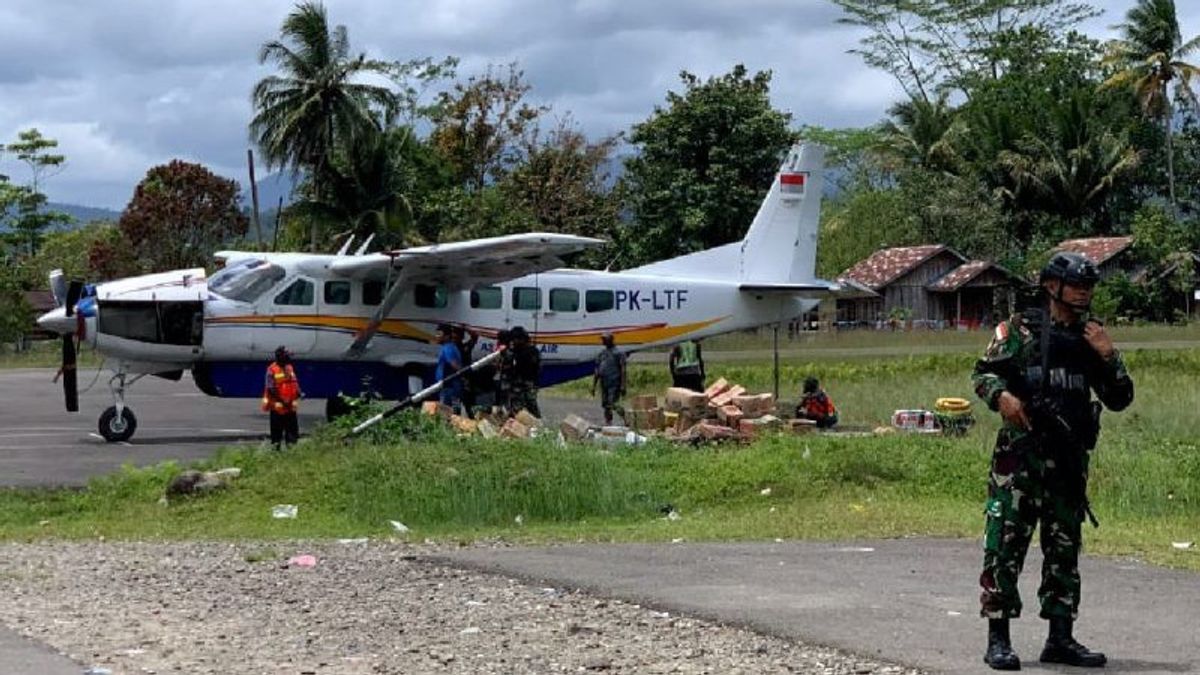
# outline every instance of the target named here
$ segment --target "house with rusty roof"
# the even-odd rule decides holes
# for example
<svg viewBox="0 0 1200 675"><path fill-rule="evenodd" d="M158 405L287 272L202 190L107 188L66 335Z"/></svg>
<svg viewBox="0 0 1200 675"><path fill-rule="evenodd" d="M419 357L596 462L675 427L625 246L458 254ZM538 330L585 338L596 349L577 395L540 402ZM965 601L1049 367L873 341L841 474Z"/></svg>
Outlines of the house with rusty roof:
<svg viewBox="0 0 1200 675"><path fill-rule="evenodd" d="M1079 253L1090 259L1097 266L1101 279L1105 279L1120 271L1132 275L1138 271L1138 264L1133 253L1133 236L1115 236L1113 237L1097 237L1066 240L1059 243L1052 251L1057 252L1061 251Z"/></svg>
<svg viewBox="0 0 1200 675"><path fill-rule="evenodd" d="M837 302L837 321L842 325L871 324L902 316L919 325L938 326L966 325L971 326L988 323L1011 312L1015 303L1015 290L1027 282L995 263L982 260L970 260L945 244L881 249L845 271L836 281L844 287Z"/></svg>

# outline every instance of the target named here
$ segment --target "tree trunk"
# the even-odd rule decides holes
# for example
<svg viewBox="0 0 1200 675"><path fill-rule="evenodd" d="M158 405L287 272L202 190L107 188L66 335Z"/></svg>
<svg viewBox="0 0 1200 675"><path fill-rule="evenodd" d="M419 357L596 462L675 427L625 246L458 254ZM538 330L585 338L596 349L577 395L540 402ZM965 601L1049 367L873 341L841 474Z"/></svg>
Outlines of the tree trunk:
<svg viewBox="0 0 1200 675"><path fill-rule="evenodd" d="M1163 94L1166 107L1166 112L1164 122L1164 129L1166 136L1167 161L1168 177L1169 199L1171 206L1172 219L1178 219L1178 214L1175 187L1175 181L1173 161L1173 135L1172 130L1173 106L1167 95L1165 83Z"/></svg>

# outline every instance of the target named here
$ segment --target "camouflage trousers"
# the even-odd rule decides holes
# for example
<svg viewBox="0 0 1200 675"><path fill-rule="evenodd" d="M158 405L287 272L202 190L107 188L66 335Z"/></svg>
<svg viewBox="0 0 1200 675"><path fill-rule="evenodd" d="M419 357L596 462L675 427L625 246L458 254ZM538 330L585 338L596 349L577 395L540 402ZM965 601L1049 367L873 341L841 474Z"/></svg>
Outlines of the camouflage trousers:
<svg viewBox="0 0 1200 675"><path fill-rule="evenodd" d="M514 384L510 392L509 399L509 408L513 414L523 409L528 411L532 415L539 418L541 417L537 399L538 391L538 387L534 385L522 385Z"/></svg>
<svg viewBox="0 0 1200 675"><path fill-rule="evenodd" d="M1077 617L1081 591L1078 561L1082 540L1083 503L1079 497L1067 495L1053 459L1048 457L1035 438L1019 430L1006 427L1000 430L992 458L988 500L986 505L985 552L981 578L981 616L991 619L1019 618L1022 608L1017 582L1035 529L1040 524L1040 545L1044 556L1039 593L1042 617ZM1086 454L1081 459L1083 472L1086 477L1088 458Z"/></svg>

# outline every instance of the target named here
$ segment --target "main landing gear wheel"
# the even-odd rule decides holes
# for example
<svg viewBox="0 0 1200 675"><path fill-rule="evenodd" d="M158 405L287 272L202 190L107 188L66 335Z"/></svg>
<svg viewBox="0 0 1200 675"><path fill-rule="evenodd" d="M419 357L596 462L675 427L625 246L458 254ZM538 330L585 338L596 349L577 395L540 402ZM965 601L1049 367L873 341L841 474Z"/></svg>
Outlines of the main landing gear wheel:
<svg viewBox="0 0 1200 675"><path fill-rule="evenodd" d="M340 396L336 396L326 399L326 418L329 423L351 412L353 408Z"/></svg>
<svg viewBox="0 0 1200 675"><path fill-rule="evenodd" d="M137 427L137 420L130 408L124 407L118 417L116 405L105 410L99 418L99 433L108 442L123 442L132 437Z"/></svg>

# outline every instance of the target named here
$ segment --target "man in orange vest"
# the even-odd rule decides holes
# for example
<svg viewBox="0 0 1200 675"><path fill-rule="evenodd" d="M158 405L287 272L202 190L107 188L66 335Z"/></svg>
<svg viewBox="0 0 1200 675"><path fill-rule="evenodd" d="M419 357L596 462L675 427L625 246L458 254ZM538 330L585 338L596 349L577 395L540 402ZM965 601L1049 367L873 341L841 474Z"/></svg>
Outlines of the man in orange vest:
<svg viewBox="0 0 1200 675"><path fill-rule="evenodd" d="M270 430L271 442L275 450L279 450L281 441L285 441L289 446L295 444L298 438L298 424L297 413L298 401L301 395L300 387L291 362L291 353L282 345L275 350L275 360L268 366L262 401L262 409L270 414Z"/></svg>

